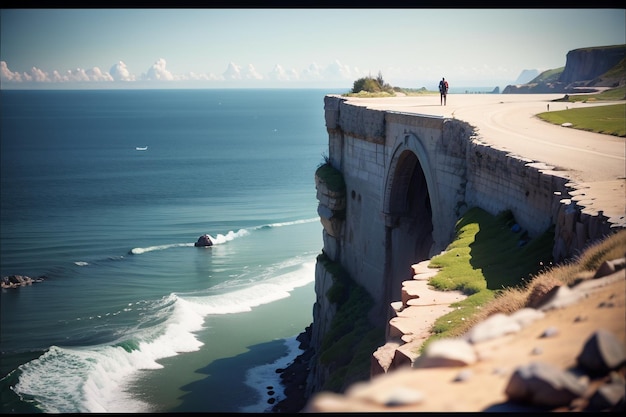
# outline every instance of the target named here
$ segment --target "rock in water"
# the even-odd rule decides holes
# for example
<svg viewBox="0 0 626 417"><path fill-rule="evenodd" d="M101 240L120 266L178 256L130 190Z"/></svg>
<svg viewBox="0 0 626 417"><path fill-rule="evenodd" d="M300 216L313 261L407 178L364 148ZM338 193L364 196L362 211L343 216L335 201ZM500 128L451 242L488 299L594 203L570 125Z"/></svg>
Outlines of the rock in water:
<svg viewBox="0 0 626 417"><path fill-rule="evenodd" d="M201 236L200 236L194 246L199 247L204 247L211 246L214 244L213 243L210 238L209 235L205 234Z"/></svg>

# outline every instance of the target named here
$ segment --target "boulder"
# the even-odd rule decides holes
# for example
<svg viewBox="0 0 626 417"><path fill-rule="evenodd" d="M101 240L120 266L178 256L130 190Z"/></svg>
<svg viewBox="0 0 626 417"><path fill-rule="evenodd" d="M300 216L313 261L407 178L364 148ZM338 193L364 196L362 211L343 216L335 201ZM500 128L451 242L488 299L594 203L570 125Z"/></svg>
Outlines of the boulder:
<svg viewBox="0 0 626 417"><path fill-rule="evenodd" d="M201 236L200 236L197 241L194 245L196 247L204 247L210 246L214 245L209 235L205 234Z"/></svg>

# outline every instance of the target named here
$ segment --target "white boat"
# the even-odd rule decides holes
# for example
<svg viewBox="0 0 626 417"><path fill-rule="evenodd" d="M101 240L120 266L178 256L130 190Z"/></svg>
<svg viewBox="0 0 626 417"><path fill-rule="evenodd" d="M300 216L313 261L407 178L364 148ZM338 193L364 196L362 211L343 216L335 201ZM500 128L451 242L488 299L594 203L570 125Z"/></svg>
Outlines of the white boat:
<svg viewBox="0 0 626 417"><path fill-rule="evenodd" d="M148 148L148 146L144 146L146 147L136 147L136 150L141 151L146 151Z"/></svg>

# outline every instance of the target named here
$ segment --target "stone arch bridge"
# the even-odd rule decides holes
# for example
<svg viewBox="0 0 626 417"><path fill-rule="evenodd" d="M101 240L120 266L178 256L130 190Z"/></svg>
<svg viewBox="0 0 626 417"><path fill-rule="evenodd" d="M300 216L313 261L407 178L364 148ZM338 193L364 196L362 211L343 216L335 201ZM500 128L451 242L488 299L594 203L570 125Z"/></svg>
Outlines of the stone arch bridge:
<svg viewBox="0 0 626 417"><path fill-rule="evenodd" d="M555 227L554 258L556 262L572 257L590 243L611 233L615 226L601 213L595 216L585 215L569 195L568 179L560 176L547 165L527 160L496 149L482 142L472 126L460 120L438 116L381 110L352 105L342 97L329 95L324 98L326 125L329 137L328 162L342 173L346 186L345 194L339 195L330 191L320 179L316 178L319 215L323 226L324 253L333 261L340 263L345 270L374 297L377 306L372 313L374 320L383 323L388 319L389 303L399 300L402 282L412 278L411 265L430 258L444 250L454 237L456 220L470 207L477 206L493 214L510 209L521 227L533 238L551 226ZM318 337L326 332L324 323L329 323L332 308L323 296L333 281L318 262L316 270L316 287L317 301L314 307L315 332Z"/></svg>

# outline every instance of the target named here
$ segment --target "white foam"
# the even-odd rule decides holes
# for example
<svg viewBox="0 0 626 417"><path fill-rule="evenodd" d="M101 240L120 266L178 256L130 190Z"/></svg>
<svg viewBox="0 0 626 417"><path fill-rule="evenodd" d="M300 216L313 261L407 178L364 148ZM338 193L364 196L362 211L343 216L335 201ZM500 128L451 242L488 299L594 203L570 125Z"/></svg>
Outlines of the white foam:
<svg viewBox="0 0 626 417"><path fill-rule="evenodd" d="M279 368L285 368L295 360L295 358L303 352L299 347L299 343L296 339L297 335L283 340L288 349L287 353L282 357L272 363L259 366L251 369L247 371L245 383L256 390L260 397L258 403L243 407L238 411L246 413L259 413L270 412L273 405L267 403L269 386L273 387L274 395L270 396L276 400L274 404L285 398L284 388L280 375L275 371Z"/></svg>
<svg viewBox="0 0 626 417"><path fill-rule="evenodd" d="M257 227L257 229L261 228L270 227L281 227L294 225L308 223L315 222L319 221L319 217L314 218L304 219L294 221L286 222L273 223L266 225Z"/></svg>
<svg viewBox="0 0 626 417"><path fill-rule="evenodd" d="M250 232L245 229L240 229L238 232L230 231L225 235L223 234L218 234L214 237L210 235L209 236L214 245L221 244L234 240L236 238L248 235Z"/></svg>
<svg viewBox="0 0 626 417"><path fill-rule="evenodd" d="M36 397L44 413L63 413L70 412L74 413L116 411L112 408L129 412L146 410L148 406L132 398L119 389L120 382L137 368L132 362L140 355L126 352L123 348L107 346L94 349L66 348L52 346L49 351L39 358L20 367L22 375L13 390L20 394L28 394Z"/></svg>
<svg viewBox="0 0 626 417"><path fill-rule="evenodd" d="M159 359L199 350L202 345L194 333L202 329L205 317L210 314L227 314L251 311L253 307L269 303L290 296L289 292L314 280L314 261L302 262L302 258L293 258L269 268L261 281L251 286L234 290L223 288L224 293L201 296L196 294L182 295L172 294L157 301L149 302L145 309L151 311L144 324L155 322L160 324L144 326L140 323L130 336L124 335L115 343L75 348L53 346L44 355L20 367L22 374L14 389L16 393L34 396L45 413L120 412L151 412L149 405L133 397L127 390L139 370L160 369ZM280 274L285 268L294 270Z"/></svg>
<svg viewBox="0 0 626 417"><path fill-rule="evenodd" d="M306 285L314 280L314 262L307 262L303 263L298 258L294 258L284 263L282 267L289 266L296 261L300 263L299 268L293 271L263 279L263 273L259 274L259 281L252 286L217 295L196 296L198 295L180 296L182 300L188 301L198 314L205 316L209 314L230 314L251 311L253 307L273 302L290 296L290 292L296 288ZM222 289L224 286L216 286L215 289Z"/></svg>
<svg viewBox="0 0 626 417"><path fill-rule="evenodd" d="M171 248L178 247L182 247L193 246L193 243L179 243L177 244L170 244L153 246L142 248L138 247L131 250L130 253L134 255L137 255L149 252L160 250L165 250Z"/></svg>
<svg viewBox="0 0 626 417"><path fill-rule="evenodd" d="M197 351L203 344L193 334L202 328L203 317L198 315L186 302L178 300L173 294L160 301L166 306L170 316L163 323L144 330L135 336L138 342L123 340L118 344L112 344L74 348L67 348L52 346L45 354L21 367L22 374L14 389L19 394L35 395L45 413L110 412L149 412L149 405L131 397L124 389L138 370L157 369L163 367L156 361L185 352Z"/></svg>

